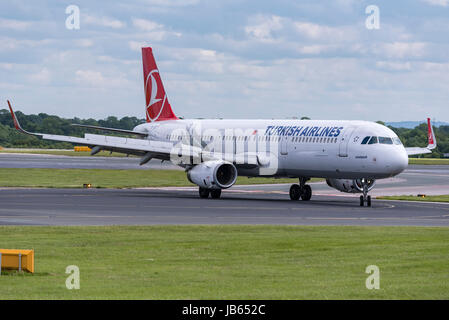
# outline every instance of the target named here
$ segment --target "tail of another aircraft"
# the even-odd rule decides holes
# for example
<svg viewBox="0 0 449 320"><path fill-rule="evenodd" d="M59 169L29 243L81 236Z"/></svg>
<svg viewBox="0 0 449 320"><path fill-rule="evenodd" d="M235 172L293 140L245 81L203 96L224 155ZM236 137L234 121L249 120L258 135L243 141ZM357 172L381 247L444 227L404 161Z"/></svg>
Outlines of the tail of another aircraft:
<svg viewBox="0 0 449 320"><path fill-rule="evenodd" d="M142 48L143 72L144 78L144 84L146 104L146 118L147 122L170 120L176 120L178 119L174 113L168 100L163 85L152 51L152 47Z"/></svg>
<svg viewBox="0 0 449 320"><path fill-rule="evenodd" d="M428 130L428 144L427 148L430 150L435 149L437 145L436 142L435 134L434 133L430 118L427 118Z"/></svg>

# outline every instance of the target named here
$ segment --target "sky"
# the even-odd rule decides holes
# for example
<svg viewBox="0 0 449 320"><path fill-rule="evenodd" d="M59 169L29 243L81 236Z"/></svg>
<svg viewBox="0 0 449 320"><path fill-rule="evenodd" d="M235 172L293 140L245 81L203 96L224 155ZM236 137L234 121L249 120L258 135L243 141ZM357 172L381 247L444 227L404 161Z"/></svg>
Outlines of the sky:
<svg viewBox="0 0 449 320"><path fill-rule="evenodd" d="M111 115L144 117L145 108L141 56L141 46L151 46L170 102L176 115L186 118L287 118L307 116L313 119L381 120L386 121L419 120L429 117L441 121L449 121L449 0L404 0L386 1L341 0L325 1L209 0L49 1L28 1L11 0L0 2L0 109L6 108L6 99L10 99L16 109L28 114L42 112L59 116L100 119ZM66 20L74 21L66 10L72 4L79 8L79 29L67 28ZM378 16L371 10L366 11L371 4L378 8ZM379 28L373 28L375 20Z"/></svg>

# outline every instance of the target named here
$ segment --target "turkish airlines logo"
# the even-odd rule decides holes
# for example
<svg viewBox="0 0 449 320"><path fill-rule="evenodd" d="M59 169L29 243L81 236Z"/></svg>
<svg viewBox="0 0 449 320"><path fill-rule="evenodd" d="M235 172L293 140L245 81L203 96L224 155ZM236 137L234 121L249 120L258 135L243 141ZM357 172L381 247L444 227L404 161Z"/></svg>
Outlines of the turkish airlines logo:
<svg viewBox="0 0 449 320"><path fill-rule="evenodd" d="M161 85L162 85L160 79L159 70L155 69L148 73L145 83L146 101L147 101L146 112L147 118L152 122L157 120L160 116L164 108L166 102L166 98L165 91L163 99L157 98L158 92L158 82L157 80L158 78ZM153 119L150 115L150 107L153 112L151 114L157 114ZM157 73L157 79L156 78Z"/></svg>

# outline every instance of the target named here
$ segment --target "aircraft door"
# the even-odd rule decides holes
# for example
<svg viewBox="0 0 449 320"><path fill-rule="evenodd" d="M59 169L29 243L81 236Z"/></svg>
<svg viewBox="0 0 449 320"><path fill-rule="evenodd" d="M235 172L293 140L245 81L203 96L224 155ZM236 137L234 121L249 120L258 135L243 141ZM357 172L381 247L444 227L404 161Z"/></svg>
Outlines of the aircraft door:
<svg viewBox="0 0 449 320"><path fill-rule="evenodd" d="M339 157L348 157L348 148L350 139L355 129L355 127L348 127L343 133L343 135L341 141L339 145Z"/></svg>

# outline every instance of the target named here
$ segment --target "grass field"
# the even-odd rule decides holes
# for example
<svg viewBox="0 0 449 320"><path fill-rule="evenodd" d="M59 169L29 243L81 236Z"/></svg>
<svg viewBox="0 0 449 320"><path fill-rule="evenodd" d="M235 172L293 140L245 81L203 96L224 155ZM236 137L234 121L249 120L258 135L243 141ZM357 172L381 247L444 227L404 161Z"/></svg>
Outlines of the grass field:
<svg viewBox="0 0 449 320"><path fill-rule="evenodd" d="M449 159L435 158L409 158L409 164L422 165L449 165Z"/></svg>
<svg viewBox="0 0 449 320"><path fill-rule="evenodd" d="M182 171L174 170L118 170L96 169L46 169L24 168L0 168L0 187L43 187L66 188L82 188L83 184L90 183L95 188L121 188L144 187L183 186L195 186L187 180L186 173ZM298 183L297 179L252 178L242 177L238 177L237 184L256 184L279 183ZM314 179L311 181L318 181L321 179Z"/></svg>
<svg viewBox="0 0 449 320"><path fill-rule="evenodd" d="M433 196L419 197L411 195L405 195L401 196L386 196L376 197L377 199L390 200L403 200L414 201L433 202L449 202L449 195L439 195Z"/></svg>
<svg viewBox="0 0 449 320"><path fill-rule="evenodd" d="M399 227L317 227L275 226L165 226L65 227L0 227L0 243L3 248L35 249L35 274L19 274L15 272L4 272L0 278L0 299L252 299L449 299L449 228ZM66 277L65 270L68 265L77 265L80 269L80 290L67 290L65 286ZM377 265L380 270L380 290L366 290L365 282L368 275L364 271L368 265Z"/></svg>

